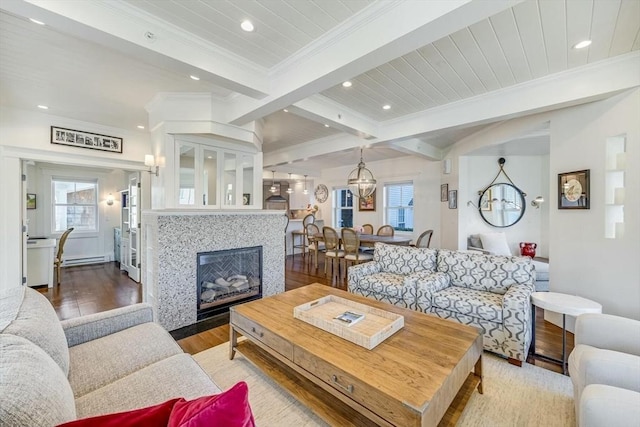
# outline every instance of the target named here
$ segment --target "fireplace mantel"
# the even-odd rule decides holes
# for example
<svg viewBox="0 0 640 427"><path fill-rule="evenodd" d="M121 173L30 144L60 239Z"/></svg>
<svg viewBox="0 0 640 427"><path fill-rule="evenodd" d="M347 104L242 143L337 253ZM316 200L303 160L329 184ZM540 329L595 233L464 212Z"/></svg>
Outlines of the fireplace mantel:
<svg viewBox="0 0 640 427"><path fill-rule="evenodd" d="M284 268L285 260L284 235L286 219L282 211L252 210L152 210L143 212L143 227L142 244L145 249L145 259L142 278L144 300L153 306L154 314L161 325L170 331L196 323L197 311L197 253L202 252L256 246L263 246L263 297L273 295L284 291Z"/></svg>

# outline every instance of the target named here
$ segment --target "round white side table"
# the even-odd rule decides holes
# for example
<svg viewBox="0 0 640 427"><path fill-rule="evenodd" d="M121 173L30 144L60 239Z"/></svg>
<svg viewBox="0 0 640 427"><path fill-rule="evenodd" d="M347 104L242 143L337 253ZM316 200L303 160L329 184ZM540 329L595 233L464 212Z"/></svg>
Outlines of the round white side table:
<svg viewBox="0 0 640 427"><path fill-rule="evenodd" d="M573 295L551 292L535 292L531 294L532 312L532 338L530 348L530 354L542 359L562 364L563 374L567 375L566 345L566 315L575 316L586 313L602 313L602 308L601 304L588 299ZM535 307L539 307L543 309L563 314L563 337L562 360L555 359L535 352L535 338L536 312Z"/></svg>

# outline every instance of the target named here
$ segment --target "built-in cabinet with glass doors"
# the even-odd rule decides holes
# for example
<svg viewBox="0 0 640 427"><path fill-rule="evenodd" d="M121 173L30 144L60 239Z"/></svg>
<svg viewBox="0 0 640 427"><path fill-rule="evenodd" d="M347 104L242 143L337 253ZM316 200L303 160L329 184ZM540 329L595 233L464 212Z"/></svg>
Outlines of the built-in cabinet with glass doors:
<svg viewBox="0 0 640 427"><path fill-rule="evenodd" d="M140 258L138 253L140 245L140 208L139 204L140 196L140 178L138 173L129 174L127 189L120 191L121 199L121 211L120 268L128 273L131 279L137 282L140 282Z"/></svg>
<svg viewBox="0 0 640 427"><path fill-rule="evenodd" d="M255 206L256 200L256 171L257 153L245 152L212 145L176 140L176 165L177 207L207 207L220 209L243 206Z"/></svg>

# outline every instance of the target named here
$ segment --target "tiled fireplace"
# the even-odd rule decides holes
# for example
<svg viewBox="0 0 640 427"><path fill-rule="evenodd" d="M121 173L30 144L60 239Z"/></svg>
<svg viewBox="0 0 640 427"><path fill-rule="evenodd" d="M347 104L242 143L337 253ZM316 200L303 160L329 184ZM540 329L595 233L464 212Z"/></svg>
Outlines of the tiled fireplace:
<svg viewBox="0 0 640 427"><path fill-rule="evenodd" d="M170 331L195 324L203 315L197 311L203 306L198 289L202 282L214 283L218 277L201 280L198 276L198 254L247 248L261 247L261 280L260 293L264 297L284 292L284 233L286 219L282 211L206 211L160 210L143 212L143 246L145 250L142 278L144 301L152 304L156 318L164 328ZM254 277L256 273L245 271L224 272L219 272L222 279L229 284L244 287L236 276L247 276L247 284L250 276ZM235 302L227 300L225 309ZM215 285L207 285L213 290Z"/></svg>

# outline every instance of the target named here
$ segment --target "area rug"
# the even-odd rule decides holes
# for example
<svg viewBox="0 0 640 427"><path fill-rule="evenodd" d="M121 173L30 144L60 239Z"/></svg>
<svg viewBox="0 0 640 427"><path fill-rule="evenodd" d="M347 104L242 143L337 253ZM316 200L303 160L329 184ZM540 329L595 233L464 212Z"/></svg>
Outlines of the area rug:
<svg viewBox="0 0 640 427"><path fill-rule="evenodd" d="M525 363L522 368L510 365L507 361L484 352L484 395L474 392L458 422L457 426L485 426L489 427L510 426L575 426L572 386L568 377ZM247 382L250 393L250 403L258 426L301 426L327 426L323 421L240 355L236 353L234 360L228 360L229 343L225 343L194 355L195 359L221 389L227 389L239 381Z"/></svg>

